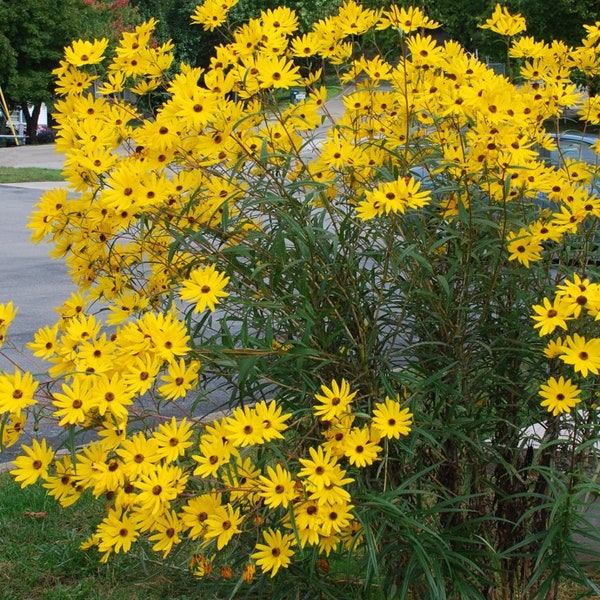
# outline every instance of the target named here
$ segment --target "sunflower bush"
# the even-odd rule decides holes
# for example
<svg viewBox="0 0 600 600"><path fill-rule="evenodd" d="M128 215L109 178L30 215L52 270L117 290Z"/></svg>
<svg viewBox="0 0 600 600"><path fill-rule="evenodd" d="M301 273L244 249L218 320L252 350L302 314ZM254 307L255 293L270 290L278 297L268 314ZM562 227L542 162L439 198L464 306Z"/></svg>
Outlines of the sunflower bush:
<svg viewBox="0 0 600 600"><path fill-rule="evenodd" d="M302 35L294 11L280 6L230 32L230 41L215 48L208 69L172 64L172 44L153 44L154 20L125 33L109 59L106 40L74 41L57 71L57 148L67 154L64 174L71 187L45 192L30 219L32 240L50 242L52 255L65 261L79 290L59 307L59 320L38 331L28 348L48 365L47 376L16 370L0 374L3 446L11 446L33 423L49 418L65 431L65 453L35 435L10 472L23 487L39 481L66 508L87 493L106 505L106 515L83 546L98 550L101 561L135 548L149 565L169 561L190 568L209 597L336 598L551 598L564 577L590 586L584 566L598 540L585 512L598 487L596 380L600 366L600 338L596 338L600 291L597 275L598 166L562 155L557 165L543 161L543 153L556 149L562 111L575 108L584 123L600 124L600 99L584 97L569 76L575 70L593 79L600 69L600 23L590 26L580 48L526 38L524 20L498 5L484 26L506 39L514 81L497 74L454 42L437 43L432 35L439 26L418 8L367 9L350 0ZM227 28L227 10L235 3L206 0L191 17L206 29ZM397 55L362 54L361 41L368 32L385 31L398 37ZM335 112L321 83L323 67L337 73L345 91ZM0 340L17 312L9 302L0 307ZM289 90L299 88L307 94L289 103Z"/></svg>

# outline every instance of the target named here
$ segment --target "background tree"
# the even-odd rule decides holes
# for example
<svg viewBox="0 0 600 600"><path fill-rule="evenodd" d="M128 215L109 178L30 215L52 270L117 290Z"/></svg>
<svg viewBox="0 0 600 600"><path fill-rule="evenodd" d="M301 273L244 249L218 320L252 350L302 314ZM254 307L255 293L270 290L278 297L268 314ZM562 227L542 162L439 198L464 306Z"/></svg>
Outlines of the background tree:
<svg viewBox="0 0 600 600"><path fill-rule="evenodd" d="M555 0L551 5L551 11L547 0L507 0L500 3L514 13L521 13L527 22L527 34L543 41L560 40L570 45L578 45L585 33L583 26L600 19L600 6L596 0ZM505 59L505 47L489 32L478 30L477 26L481 24L490 16L495 2L488 0L425 0L423 3L428 14L444 24L444 29L452 39L459 41L466 49L472 52L478 51L484 58L488 56L493 60Z"/></svg>
<svg viewBox="0 0 600 600"><path fill-rule="evenodd" d="M83 0L84 4L92 9L89 14L87 26L89 33L98 38L104 37L116 42L119 39L122 32L132 29L134 25L139 24L141 20L140 14L136 7L130 4L129 0Z"/></svg>
<svg viewBox="0 0 600 600"><path fill-rule="evenodd" d="M195 0L132 0L132 5L137 9L144 20L155 18L158 22L154 33L159 44L171 39L175 44L175 65L184 62L197 66L206 66L215 46L223 41L218 33L204 31L199 27L191 23L190 16L199 2Z"/></svg>
<svg viewBox="0 0 600 600"><path fill-rule="evenodd" d="M600 18L600 6L597 0L556 0L551 3L551 11L548 3L544 0L516 0L507 4L522 13L527 21L529 34L539 39L550 41L554 39L561 40L570 45L578 45L585 33L583 24L591 24Z"/></svg>
<svg viewBox="0 0 600 600"><path fill-rule="evenodd" d="M430 16L443 24L443 28L451 38L459 42L470 52L479 51L483 41L483 32L477 27L491 12L491 3L487 0L431 0L425 4L427 12Z"/></svg>
<svg viewBox="0 0 600 600"><path fill-rule="evenodd" d="M64 48L77 38L90 38L107 36L111 31L117 35L121 33L114 28L119 23L124 23L131 10L126 0L111 2L76 0L21 0L15 3L10 0L0 0L0 84L11 108L20 107L23 111L28 132L36 132L42 104L51 105L53 97L54 77L52 70L59 66ZM35 136L29 136L29 143L35 143Z"/></svg>

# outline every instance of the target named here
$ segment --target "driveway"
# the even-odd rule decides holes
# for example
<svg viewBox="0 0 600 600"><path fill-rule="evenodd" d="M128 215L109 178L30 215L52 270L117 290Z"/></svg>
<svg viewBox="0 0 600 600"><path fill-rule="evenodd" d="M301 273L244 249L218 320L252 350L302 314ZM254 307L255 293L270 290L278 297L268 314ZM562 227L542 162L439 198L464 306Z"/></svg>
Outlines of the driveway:
<svg viewBox="0 0 600 600"><path fill-rule="evenodd" d="M48 252L50 247L45 244L33 245L27 228L28 218L44 190L16 185L0 185L0 208L2 217L0 221L0 303L5 303L11 300L19 309L16 319L8 330L9 338L19 350L31 339L38 328L55 322L57 317L54 307L59 305L76 289L70 282L65 265L61 261L50 258ZM4 354L10 353L12 358L18 356L9 348L3 347ZM6 368L6 358L0 355L0 368Z"/></svg>

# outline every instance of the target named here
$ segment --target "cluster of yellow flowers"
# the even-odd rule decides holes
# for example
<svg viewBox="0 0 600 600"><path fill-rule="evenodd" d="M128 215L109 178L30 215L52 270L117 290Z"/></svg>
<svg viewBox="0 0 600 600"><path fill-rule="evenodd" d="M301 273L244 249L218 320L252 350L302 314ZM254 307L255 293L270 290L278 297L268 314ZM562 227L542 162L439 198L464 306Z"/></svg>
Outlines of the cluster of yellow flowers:
<svg viewBox="0 0 600 600"><path fill-rule="evenodd" d="M566 331L570 328L572 333L563 338L557 337L549 342L544 355L563 366L570 365L577 376L585 380L590 374L598 375L600 368L600 338L585 336L585 330L591 316L594 323L600 318L600 285L574 273L573 280L565 280L558 285L554 299L544 298L543 304L534 306L534 327L539 329L540 336L546 336L554 333L557 328ZM547 383L542 385L539 393L543 400L541 404L556 416L562 413L569 413L581 400L580 395L582 391L572 380L561 375L558 379L553 376L548 379Z"/></svg>
<svg viewBox="0 0 600 600"><path fill-rule="evenodd" d="M273 574L290 564L294 544L317 546L325 555L342 543L355 543L359 528L352 511L351 496L346 486L354 481L342 466L341 461L363 468L380 459L382 438L396 439L409 433L413 415L395 399L375 404L371 425L355 427L351 404L355 394L344 381L323 387L314 411L321 421L323 440L316 448L309 447L310 459L286 457L289 465L295 464L297 473L270 459L273 452L256 450L274 440L283 440L290 414L283 414L275 401L235 409L229 416L214 420L197 440L198 422L172 418L147 434L140 431L126 435L133 399L150 389L164 363L169 366L157 391L169 399L180 398L197 384L198 361L187 362L176 358L189 352L187 334L174 316L149 313L117 329L109 340L94 316L82 314L80 299L73 297L61 308L61 323L39 332L31 346L35 354L56 363L50 370L54 378L63 378L62 391L51 394L54 413L62 427L100 428L100 439L90 442L73 454L58 458L44 440L24 447L25 454L17 458L11 473L24 487L43 479L43 486L64 506L71 506L86 490L109 501L108 514L84 547L98 546L104 562L114 552L128 551L139 535L147 535L154 550L166 556L183 539L202 540L202 553L193 555L196 575L210 574L213 562L234 536L250 532L253 540L264 522L270 526L263 531L265 544L257 544L252 558L264 571ZM0 410L10 418L3 424L4 445L14 444L23 428L26 408L35 404L37 384L29 373L0 376ZM15 315L11 304L0 307L5 322Z"/></svg>
<svg viewBox="0 0 600 600"><path fill-rule="evenodd" d="M474 190L484 190L486 203L535 202L543 195L554 208L518 232L497 227L510 259L527 265L540 258L544 242L559 240L600 209L588 190L593 174L588 165L568 159L558 169L540 160L538 148L556 148L541 125L579 102L581 116L600 122L598 100L584 100L568 76L575 67L585 72L598 51L599 27L590 27L583 51L522 38L511 45L510 55L523 61L519 88L450 41L440 46L424 30L439 27L418 8L369 9L347 0L335 15L317 22L309 33L299 34L296 13L285 7L268 10L235 31L231 42L217 47L207 70L182 64L172 76L172 44L152 45L153 20L125 34L93 95L90 87L98 82L107 41L73 42L57 71L57 148L66 152L65 176L76 196L61 188L45 193L30 220L32 239L52 241L52 256L64 258L80 291L60 307L60 321L39 331L30 346L35 355L51 362L50 374L61 386L45 399L62 427L97 430L98 437L70 456L57 458L45 442L34 441L15 462L14 475L24 486L42 479L50 494L68 506L86 490L109 501L108 514L88 542L107 557L127 549L143 534L166 556L182 539L201 540L192 563L198 575L209 575L214 559L226 563L229 541L263 531L263 543L256 544L244 578L250 579L255 563L272 575L290 564L294 546L316 546L322 554L361 538L353 511L350 469L369 467L385 453L390 442L409 433L413 415L396 399L368 399L354 412L355 392L344 378L322 385L311 414L284 413L276 401L259 401L206 424L192 418L165 420L149 431L134 431L135 399L151 391L172 402L197 388L202 367L194 348L194 314L218 310L252 287L236 288L225 259L228 249L251 241L269 215L271 198L253 197L253 183L265 176L316 210L349 212L365 225L428 208L450 222L480 198ZM34 377L18 372L0 375L0 411L4 413L2 443L14 443L25 422L27 410L40 400ZM344 96L344 113L336 119L329 115L318 69L304 77L296 61L314 59L347 66L341 81L351 88ZM405 50L395 62L354 56L354 39L372 29L397 29ZM209 30L224 24L233 1L208 0L195 10L191 20ZM160 87L168 98L149 119L124 94L146 95ZM485 26L510 37L523 30L520 19L499 8ZM564 361L596 373L600 360L583 364L577 335L567 340ZM296 104L273 103L276 91L302 86L309 93ZM294 426L312 419L314 437L294 441ZM0 337L15 314L12 305L0 306ZM580 301L569 290L569 311L564 318L574 316ZM268 289L257 268L256 289ZM96 304L104 312L102 319L92 313Z"/></svg>
<svg viewBox="0 0 600 600"><path fill-rule="evenodd" d="M293 11L283 7L266 12L235 32L234 42L218 47L208 70L185 67L167 83L165 70L171 63L170 47L148 48L153 22L125 36L107 75L112 84L100 86L98 99L85 92L95 78L80 71L81 55L100 57L93 47L73 45L57 74L64 99L58 103L60 130L58 146L68 152L66 177L81 196L72 200L64 190L46 195L30 223L36 240L52 235L57 256L64 256L81 287L94 287L94 293L127 308L118 318L177 287L178 264L166 264L164 254L173 238L171 230L222 224L222 210L227 207L229 229L220 234L236 240L257 225L253 214L239 215L237 201L243 198L248 182L230 174L243 168L280 171L287 181L309 180L322 184L325 197L334 199L342 183L355 189L357 216L367 219L428 205L430 195L409 167L417 162L432 163L430 177L442 175L467 184L442 198L441 207L449 217L470 202L469 184L480 184L495 202L546 197L551 208L537 221L506 236L510 258L526 265L541 258L543 244L573 232L589 216L598 217L598 201L587 192L593 173L589 165L567 158L559 169L541 162L538 148L556 149L555 141L540 126L579 102L581 116L593 123L598 117L597 98L584 99L568 76L576 68L589 73L590 54L599 55L597 28L590 27L581 52L557 42L549 44L522 37L511 44L510 55L522 59L523 86L516 87L450 41L443 46L418 32L439 26L414 8L374 12L347 1L336 16L316 23L313 33L294 37L298 22ZM328 131L317 153L307 151L306 139L324 120L325 89L314 86L318 72L303 80L293 57L330 59L341 54L350 65L342 79L356 88L344 97L345 113ZM407 55L392 65L379 57L351 59L345 40L375 26L379 29L395 27L405 34ZM153 119L142 119L134 106L115 97L125 86L134 91L154 89L162 77L170 97ZM267 92L307 84L312 91L302 103L278 109L274 119L267 116L262 103ZM193 20L210 29L214 14L225 19L227 4L207 2L197 9ZM126 243L122 233L140 225L137 216L141 212L169 221L165 231L154 217L151 229ZM141 298L128 279L129 270L141 263L151 266ZM497 10L485 26L500 31L518 18ZM401 172L397 180L377 182L381 169ZM180 258L181 262L192 260L196 248L190 244ZM124 142L129 152L125 158L118 151ZM124 58L136 65L135 69L125 68Z"/></svg>
<svg viewBox="0 0 600 600"><path fill-rule="evenodd" d="M25 417L23 409L34 403L32 397L26 396L24 401L18 393L15 399L13 392L13 385L19 389L23 386L34 392L37 386L30 374L16 370L13 374L0 372L0 412L5 414L1 436L2 447L9 447L15 444L18 440L25 424ZM9 327L19 310L11 302L0 304L0 349L4 345Z"/></svg>
<svg viewBox="0 0 600 600"><path fill-rule="evenodd" d="M71 506L86 490L108 501L108 514L83 548L98 547L105 562L112 553L127 552L140 535L147 535L154 551L167 555L182 539L199 540L201 552L194 553L192 566L199 577L211 574L213 562L226 563L228 555L223 551L233 538L249 533L252 540L262 528L264 543L257 543L244 572L248 581L255 563L272 576L290 564L294 546L316 546L325 556L340 545L356 545L360 532L347 486L354 481L343 467L343 460L359 468L373 464L385 451L380 442L409 434L413 415L396 400L388 398L374 406L372 418L366 425L356 426L351 402L356 395L345 380L321 386L314 410L320 421L321 442L307 448L310 458L294 457L299 448L283 458L288 466L284 466L268 443L285 439L291 414L283 414L276 402L259 401L251 407L237 407L232 413L205 426L197 442L194 435L198 423L173 417L149 433L139 431L126 436L127 405L132 404L133 390L121 374L93 376L91 371L73 377L71 385L63 384L63 393L52 394L61 425L84 425L84 421L101 421L101 439L88 443L75 453L58 458L43 440L24 447L25 455L18 457L11 472L23 487L42 479L45 489L64 506ZM34 381L27 375L3 383L2 410L20 418L21 409L33 403ZM148 378L141 375L150 356L132 359L137 365L134 387ZM186 382L195 385L195 373ZM140 341L147 335L139 329Z"/></svg>
<svg viewBox="0 0 600 600"><path fill-rule="evenodd" d="M559 154L559 167L555 169L535 161L517 180L513 193L518 193L519 185L526 188L532 183L531 190L534 196L547 198L542 218L516 232L510 232L507 237L510 256L529 267L530 262L540 260L546 244L560 241L565 235L575 234L585 226L593 237L600 211L600 201L597 196L598 158L593 165L574 157L565 157ZM596 96L583 97L572 83L571 75L576 68L590 79L597 75L600 64L600 21L594 25L585 27L587 34L580 47L573 49L559 42L547 44L526 36L512 42L509 53L511 57L522 60L520 74L535 93L533 100L541 99L544 90L554 90L556 100L564 107L577 106L580 119L591 124L600 124L600 105ZM572 280L567 279L558 285L554 299L544 298L543 304L533 306L535 327L539 329L540 336L550 335L558 328L564 330L574 328L573 334L553 339L546 347L545 354L550 360L572 366L574 373L584 380L590 374L597 375L600 367L600 338L582 335L588 316L597 321L600 314L600 285L574 274ZM582 389L569 378L551 376L540 388L541 405L555 416L569 412L581 402ZM506 9L497 5L493 15L484 26L506 36L513 36L525 30L525 21L520 18L512 18ZM552 146L542 139L538 143L549 150ZM600 157L600 141L592 148Z"/></svg>
<svg viewBox="0 0 600 600"><path fill-rule="evenodd" d="M515 234L511 246L512 256L527 265L532 261L539 260L547 242L558 242L566 235L585 231L588 238L592 238L590 249L595 249L594 237L600 212L600 201L597 196L598 160L593 165L576 157L559 156L560 165L555 171L546 169L540 173L542 177L549 177L550 188L542 192L547 200L542 218ZM571 365L576 375L584 380L590 373L597 375L600 364L600 339L584 335L588 316L596 322L599 312L600 286L574 273L572 280L567 279L558 285L554 299L544 298L542 304L533 306L535 325L541 336L551 335L558 328L563 330L574 329L573 333L564 338L558 337L549 342L545 354L551 360L559 359L559 364ZM551 87L562 82L569 83L572 70L577 69L590 79L597 75L600 62L600 23L586 27L587 34L579 48L571 49L560 43L544 44L527 37L513 43L510 54L516 58L526 58L521 69L522 77L545 87ZM555 416L570 412L581 400L582 389L570 379L561 375L558 379L552 376L540 388L541 404ZM590 95L579 99L576 104L581 120L591 124L600 124L598 97ZM600 156L600 142L591 147Z"/></svg>

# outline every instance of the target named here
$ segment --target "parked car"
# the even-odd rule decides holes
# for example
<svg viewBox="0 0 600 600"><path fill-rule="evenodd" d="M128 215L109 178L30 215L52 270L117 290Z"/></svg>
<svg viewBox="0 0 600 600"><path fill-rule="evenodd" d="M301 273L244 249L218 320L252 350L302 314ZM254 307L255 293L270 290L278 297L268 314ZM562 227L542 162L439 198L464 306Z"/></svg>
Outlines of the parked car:
<svg viewBox="0 0 600 600"><path fill-rule="evenodd" d="M557 149L550 151L540 149L540 156L548 166L560 167L569 159L580 161L590 165L600 167L600 155L596 154L595 149L598 145L599 137L576 131L566 131L559 134L551 134L557 143ZM581 251L589 256L587 260L595 264L600 264L600 230L596 224L587 224L576 234L569 236L569 243L562 248L560 258L557 254L553 261L568 263L579 260L577 257ZM544 195L540 195L537 200L538 207L542 209L559 210L559 203L550 199ZM600 187L600 175L597 173L590 183L589 188L590 193L598 194Z"/></svg>
<svg viewBox="0 0 600 600"><path fill-rule="evenodd" d="M540 150L540 156L550 165L561 166L566 159L576 159L591 164L600 164L600 157L594 151L593 146L598 143L599 137L575 131L565 131L558 135L554 133L550 134L557 142L557 149L550 151L543 149Z"/></svg>

